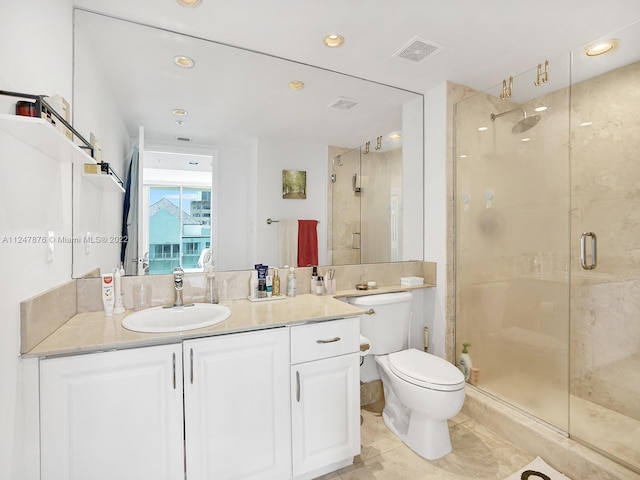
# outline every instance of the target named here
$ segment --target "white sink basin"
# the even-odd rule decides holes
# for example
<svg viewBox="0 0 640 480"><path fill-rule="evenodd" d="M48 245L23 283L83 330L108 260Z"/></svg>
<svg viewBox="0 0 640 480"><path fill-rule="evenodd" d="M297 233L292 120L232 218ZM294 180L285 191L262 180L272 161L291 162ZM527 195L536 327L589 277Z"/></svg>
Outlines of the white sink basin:
<svg viewBox="0 0 640 480"><path fill-rule="evenodd" d="M190 306L165 308L161 306L150 308L136 312L125 317L122 322L122 326L129 330L148 333L171 332L178 332L211 326L226 320L231 313L228 307L215 304L196 303Z"/></svg>

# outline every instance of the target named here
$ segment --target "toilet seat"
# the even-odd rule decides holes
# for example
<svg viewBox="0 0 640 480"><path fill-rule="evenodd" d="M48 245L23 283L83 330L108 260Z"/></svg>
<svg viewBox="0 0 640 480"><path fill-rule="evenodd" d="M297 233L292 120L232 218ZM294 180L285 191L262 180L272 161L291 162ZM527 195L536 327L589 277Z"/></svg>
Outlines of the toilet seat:
<svg viewBox="0 0 640 480"><path fill-rule="evenodd" d="M434 390L445 391L454 391L459 390L464 387L464 377L461 371L455 366L443 359L434 355L414 349L409 349L389 354L388 356L389 366L394 374L406 381L417 386Z"/></svg>

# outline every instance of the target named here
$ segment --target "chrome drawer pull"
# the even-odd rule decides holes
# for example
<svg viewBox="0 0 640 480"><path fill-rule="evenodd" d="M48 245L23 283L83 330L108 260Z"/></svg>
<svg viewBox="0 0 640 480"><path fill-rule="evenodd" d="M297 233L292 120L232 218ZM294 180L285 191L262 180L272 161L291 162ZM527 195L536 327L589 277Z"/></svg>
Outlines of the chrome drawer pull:
<svg viewBox="0 0 640 480"><path fill-rule="evenodd" d="M335 337L335 338L327 340L324 340L320 339L316 341L316 343L321 344L325 344L337 342L341 340L341 338L339 337Z"/></svg>
<svg viewBox="0 0 640 480"><path fill-rule="evenodd" d="M177 354L173 353L173 357L172 361L173 365L173 389L175 390L177 385L176 372L176 355Z"/></svg>
<svg viewBox="0 0 640 480"><path fill-rule="evenodd" d="M296 371L296 398L297 402L300 402L300 376L299 371Z"/></svg>

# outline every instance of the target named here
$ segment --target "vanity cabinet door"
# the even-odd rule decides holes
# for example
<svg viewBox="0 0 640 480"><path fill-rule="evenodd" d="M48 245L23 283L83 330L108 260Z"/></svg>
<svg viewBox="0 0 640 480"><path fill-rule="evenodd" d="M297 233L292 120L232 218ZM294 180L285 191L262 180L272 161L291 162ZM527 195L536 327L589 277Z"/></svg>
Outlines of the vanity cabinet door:
<svg viewBox="0 0 640 480"><path fill-rule="evenodd" d="M278 328L267 330L220 336L184 342L185 388L185 411L187 478L191 480L207 479L280 480L291 477L291 427L289 395L289 328Z"/></svg>
<svg viewBox="0 0 640 480"><path fill-rule="evenodd" d="M40 361L41 409L41 480L156 480L160 479L175 480L184 478L182 375L182 346L178 344L46 359Z"/></svg>
<svg viewBox="0 0 640 480"><path fill-rule="evenodd" d="M303 477L305 473L312 472L343 461L351 463L352 457L360 453L360 426L359 353L354 353L300 364L291 366L293 469L294 478Z"/></svg>

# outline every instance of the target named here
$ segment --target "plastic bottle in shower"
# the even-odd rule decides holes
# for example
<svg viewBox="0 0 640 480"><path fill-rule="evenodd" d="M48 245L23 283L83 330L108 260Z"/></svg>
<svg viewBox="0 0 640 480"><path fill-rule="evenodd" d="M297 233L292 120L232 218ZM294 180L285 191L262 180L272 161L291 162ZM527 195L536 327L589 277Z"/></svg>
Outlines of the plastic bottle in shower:
<svg viewBox="0 0 640 480"><path fill-rule="evenodd" d="M467 347L472 345L468 343L463 343L463 349L459 358L458 359L457 367L460 369L464 376L465 381L469 381L470 374L473 367L472 363L471 358L468 353Z"/></svg>
<svg viewBox="0 0 640 480"><path fill-rule="evenodd" d="M297 292L297 282L294 267L290 267L289 269L289 273L287 279L287 296L291 297L295 297Z"/></svg>

